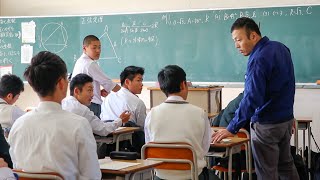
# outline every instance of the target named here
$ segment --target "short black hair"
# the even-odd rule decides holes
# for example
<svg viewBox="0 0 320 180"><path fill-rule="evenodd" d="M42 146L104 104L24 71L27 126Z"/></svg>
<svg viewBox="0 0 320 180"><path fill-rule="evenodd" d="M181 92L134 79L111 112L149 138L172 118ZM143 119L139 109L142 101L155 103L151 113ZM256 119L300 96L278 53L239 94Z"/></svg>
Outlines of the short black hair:
<svg viewBox="0 0 320 180"><path fill-rule="evenodd" d="M168 95L173 93L177 93L181 91L180 86L181 83L184 82L186 83L186 74L184 70L180 67L176 65L168 65L162 69L158 74L158 80L160 87L160 88L165 95L168 96Z"/></svg>
<svg viewBox="0 0 320 180"><path fill-rule="evenodd" d="M9 94L12 93L13 97L14 97L19 94L23 91L24 91L24 85L22 81L18 76L11 74L6 74L1 77L0 84L0 97L5 97Z"/></svg>
<svg viewBox="0 0 320 180"><path fill-rule="evenodd" d="M67 78L67 70L65 62L57 55L48 51L42 51L37 54L31 59L31 63L26 69L24 73L24 76L33 89L40 97L44 97L53 94L55 90L55 87L58 81L62 78Z"/></svg>
<svg viewBox="0 0 320 180"><path fill-rule="evenodd" d="M242 18L238 18L233 24L231 28L231 33L236 29L238 29L245 28L247 35L248 38L250 38L250 33L252 32L256 32L260 37L261 35L261 33L259 27L255 22L253 19L246 17L240 17Z"/></svg>
<svg viewBox="0 0 320 180"><path fill-rule="evenodd" d="M78 74L74 77L72 79L70 83L70 95L73 96L74 94L74 90L76 87L81 91L82 91L82 87L87 83L89 82L93 82L93 78L86 74L81 73L79 74Z"/></svg>
<svg viewBox="0 0 320 180"><path fill-rule="evenodd" d="M86 36L83 40L83 45L85 46L89 46L92 41L100 41L99 38L94 35L90 35Z"/></svg>
<svg viewBox="0 0 320 180"><path fill-rule="evenodd" d="M135 66L130 66L126 67L121 73L120 76L121 85L123 85L126 79L128 79L132 81L133 80L135 76L139 74L144 75L144 68Z"/></svg>

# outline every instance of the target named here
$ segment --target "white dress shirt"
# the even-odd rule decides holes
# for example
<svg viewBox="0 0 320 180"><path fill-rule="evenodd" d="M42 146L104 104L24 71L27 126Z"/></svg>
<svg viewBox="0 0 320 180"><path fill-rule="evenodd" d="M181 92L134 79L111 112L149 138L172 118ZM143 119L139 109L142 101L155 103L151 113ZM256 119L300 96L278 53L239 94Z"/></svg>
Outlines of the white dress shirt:
<svg viewBox="0 0 320 180"><path fill-rule="evenodd" d="M83 53L82 55L77 61L74 67L72 75L72 78L78 74L83 73L88 75L92 77L93 79L94 92L94 96L92 102L97 104L101 104L102 102L101 96L100 85L108 92L110 92L116 85L117 84L110 79L110 78L106 76L100 67L97 62L97 60L92 60L90 57Z"/></svg>
<svg viewBox="0 0 320 180"><path fill-rule="evenodd" d="M18 107L13 105L9 105L6 101L1 98L0 99L0 123L3 129L4 128L11 128L11 127L15 121L17 119L24 114L26 113Z"/></svg>
<svg viewBox="0 0 320 180"><path fill-rule="evenodd" d="M198 167L198 171L199 175L202 171L202 168L206 166L206 162L204 158L208 151L210 146L211 131L207 115L204 110L198 107L185 102L182 97L178 96L169 96L166 101L169 102L181 102L184 104L168 103L163 103L157 106L152 108L148 114L145 121L145 142L184 142L189 144L195 149L197 157ZM190 171L168 170L156 170L157 176L163 179L191 179L190 175Z"/></svg>
<svg viewBox="0 0 320 180"><path fill-rule="evenodd" d="M17 119L11 129L8 140L10 145L10 154L15 168L22 169L26 171L46 172L51 171L58 172L63 176L65 180L76 180L101 179L101 174L96 151L96 143L90 125L86 119L75 114L62 110L61 105L57 103L49 101L39 102L38 107Z"/></svg>
<svg viewBox="0 0 320 180"><path fill-rule="evenodd" d="M93 133L102 136L106 136L115 130L122 125L122 120L119 118L112 122L108 122L106 123L102 121L96 116L94 114L88 107L80 103L75 97L71 96L70 96L63 99L62 104L62 109L74 113L83 117L87 119L89 122L91 126Z"/></svg>
<svg viewBox="0 0 320 180"><path fill-rule="evenodd" d="M101 116L100 114L101 119L106 120L111 120L117 118L123 111L127 110L131 112L131 116L129 121L133 122L137 125L143 128L144 128L144 123L146 115L146 107L144 103L139 97L132 93L127 89L123 87L121 87L121 89L117 92L112 92L106 97L101 106Z"/></svg>

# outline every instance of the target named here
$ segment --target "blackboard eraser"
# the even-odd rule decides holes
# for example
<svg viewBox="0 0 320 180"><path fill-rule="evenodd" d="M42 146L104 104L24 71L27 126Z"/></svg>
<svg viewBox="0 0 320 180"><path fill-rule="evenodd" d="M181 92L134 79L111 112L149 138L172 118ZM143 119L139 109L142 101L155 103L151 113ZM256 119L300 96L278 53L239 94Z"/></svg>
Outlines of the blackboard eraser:
<svg viewBox="0 0 320 180"><path fill-rule="evenodd" d="M316 83L318 85L320 85L320 80L317 80Z"/></svg>

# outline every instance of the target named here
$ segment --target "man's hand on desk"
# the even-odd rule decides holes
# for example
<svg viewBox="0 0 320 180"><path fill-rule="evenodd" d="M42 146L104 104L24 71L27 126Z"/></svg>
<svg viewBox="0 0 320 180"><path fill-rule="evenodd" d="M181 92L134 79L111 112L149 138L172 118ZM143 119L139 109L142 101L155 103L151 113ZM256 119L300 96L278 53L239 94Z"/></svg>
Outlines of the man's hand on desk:
<svg viewBox="0 0 320 180"><path fill-rule="evenodd" d="M211 142L214 143L219 142L223 139L227 137L232 137L235 135L233 134L226 129L221 129L217 131L214 131L211 137Z"/></svg>
<svg viewBox="0 0 320 180"><path fill-rule="evenodd" d="M131 114L129 111L124 111L120 116L121 120L122 118L122 123L127 123L129 121Z"/></svg>

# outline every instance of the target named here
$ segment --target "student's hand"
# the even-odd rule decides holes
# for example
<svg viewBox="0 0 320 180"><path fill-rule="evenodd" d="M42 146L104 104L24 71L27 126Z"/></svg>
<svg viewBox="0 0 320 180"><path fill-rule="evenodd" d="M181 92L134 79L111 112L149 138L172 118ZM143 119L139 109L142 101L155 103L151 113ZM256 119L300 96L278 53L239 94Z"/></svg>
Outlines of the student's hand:
<svg viewBox="0 0 320 180"><path fill-rule="evenodd" d="M223 129L213 132L211 139L211 142L214 143L219 142L223 139L227 137L231 137L235 135L233 134L226 129Z"/></svg>
<svg viewBox="0 0 320 180"><path fill-rule="evenodd" d="M8 165L4 160L3 158L0 158L0 167L8 167Z"/></svg>
<svg viewBox="0 0 320 180"><path fill-rule="evenodd" d="M122 118L122 123L125 123L129 121L131 114L129 111L124 111L120 116L121 120Z"/></svg>
<svg viewBox="0 0 320 180"><path fill-rule="evenodd" d="M101 90L101 95L102 97L106 97L108 94L108 92L104 89Z"/></svg>

